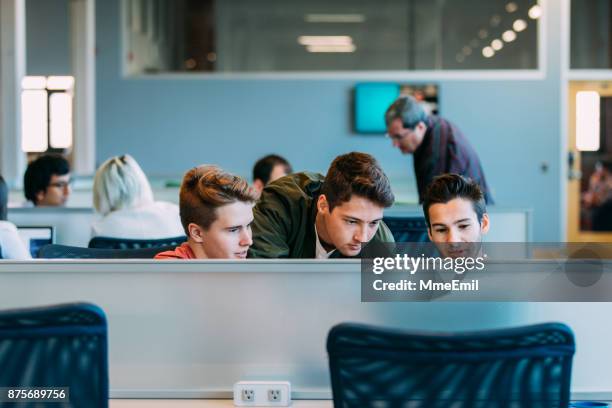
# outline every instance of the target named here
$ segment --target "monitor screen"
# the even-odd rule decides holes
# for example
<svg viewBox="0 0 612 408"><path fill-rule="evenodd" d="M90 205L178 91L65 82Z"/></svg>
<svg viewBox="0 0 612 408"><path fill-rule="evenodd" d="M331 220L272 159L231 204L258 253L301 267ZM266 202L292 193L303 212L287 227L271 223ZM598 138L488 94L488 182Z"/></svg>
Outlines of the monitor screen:
<svg viewBox="0 0 612 408"><path fill-rule="evenodd" d="M17 226L18 232L21 239L33 258L38 257L38 252L41 247L48 244L52 244L54 241L54 230L52 226Z"/></svg>
<svg viewBox="0 0 612 408"><path fill-rule="evenodd" d="M423 106L427 114L438 114L438 85L428 84L421 85L417 84L377 83L362 83L355 86L354 97L354 125L356 133L369 133L382 134L386 132L386 127L384 115L388 107L401 95L410 95L415 97Z"/></svg>

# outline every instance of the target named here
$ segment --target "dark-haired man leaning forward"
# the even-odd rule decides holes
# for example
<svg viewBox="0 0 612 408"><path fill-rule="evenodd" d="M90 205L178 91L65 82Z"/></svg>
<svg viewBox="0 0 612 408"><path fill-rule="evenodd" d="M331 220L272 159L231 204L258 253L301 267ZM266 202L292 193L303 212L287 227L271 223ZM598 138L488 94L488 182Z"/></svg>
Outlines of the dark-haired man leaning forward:
<svg viewBox="0 0 612 408"><path fill-rule="evenodd" d="M392 234L382 220L384 208L393 205L394 197L388 179L375 159L368 154L354 152L339 156L333 161L325 177L318 173L303 172L286 176L267 186L254 210L253 245L249 250L249 256L256 258L319 258L354 257L359 255L364 244L370 242L394 242Z"/></svg>

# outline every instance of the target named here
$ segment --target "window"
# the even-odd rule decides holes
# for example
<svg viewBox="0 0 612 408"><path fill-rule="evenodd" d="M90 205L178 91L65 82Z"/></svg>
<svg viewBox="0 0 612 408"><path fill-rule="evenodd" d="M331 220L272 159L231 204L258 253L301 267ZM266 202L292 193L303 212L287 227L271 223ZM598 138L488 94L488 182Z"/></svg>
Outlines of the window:
<svg viewBox="0 0 612 408"><path fill-rule="evenodd" d="M22 151L29 153L37 153L51 151L60 151L71 147L73 138L72 105L74 77L68 76L27 76L22 79L22 92L21 96L22 116Z"/></svg>
<svg viewBox="0 0 612 408"><path fill-rule="evenodd" d="M571 2L571 60L570 64L573 69L612 69L612 1L608 0L575 0Z"/></svg>
<svg viewBox="0 0 612 408"><path fill-rule="evenodd" d="M543 10L536 0L472 0L450 1L410 0L293 0L223 0L128 0L124 3L125 41L125 60L128 74L171 72L269 72L344 71L469 70L496 70L502 69L533 70L538 68L538 22Z"/></svg>

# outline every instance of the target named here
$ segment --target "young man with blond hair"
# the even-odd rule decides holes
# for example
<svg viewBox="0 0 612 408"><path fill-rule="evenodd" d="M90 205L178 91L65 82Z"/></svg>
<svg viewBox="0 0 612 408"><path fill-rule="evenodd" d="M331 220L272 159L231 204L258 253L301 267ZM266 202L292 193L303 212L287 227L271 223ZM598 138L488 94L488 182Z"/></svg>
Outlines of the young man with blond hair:
<svg viewBox="0 0 612 408"><path fill-rule="evenodd" d="M168 251L157 254L155 259L243 259L247 257L247 252L252 243L251 223L253 222L253 206L257 198L257 194L244 179L226 172L216 166L210 165L202 165L189 170L184 176L180 190L180 197L179 202L181 222L188 238L186 242L172 251Z"/></svg>

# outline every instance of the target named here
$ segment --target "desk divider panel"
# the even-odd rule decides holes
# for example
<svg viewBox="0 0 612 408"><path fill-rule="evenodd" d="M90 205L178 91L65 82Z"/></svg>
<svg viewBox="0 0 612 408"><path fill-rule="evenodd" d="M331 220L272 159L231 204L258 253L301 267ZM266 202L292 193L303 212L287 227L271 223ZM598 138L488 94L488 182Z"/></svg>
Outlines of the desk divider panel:
<svg viewBox="0 0 612 408"><path fill-rule="evenodd" d="M233 383L240 380L288 380L292 382L295 398L330 398L328 367L325 343L328 330L338 322L353 321L393 327L450 331L505 327L554 320L565 322L576 331L578 353L575 357L573 391L612 391L612 374L609 369L612 351L608 346L612 328L608 321L612 306L607 303L508 303L476 302L454 303L361 303L360 298L360 263L353 260L328 261L302 260L195 261L191 262L159 261L58 261L0 262L0 309L75 301L88 301L100 305L107 313L109 325L111 394L115 397L151 398L174 398L229 397Z"/></svg>

